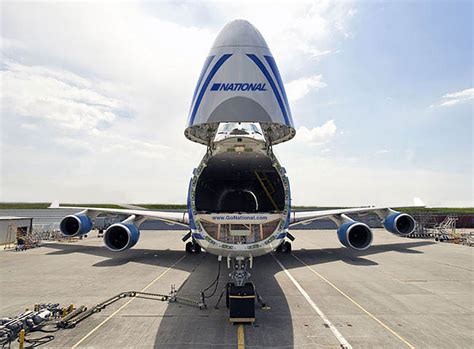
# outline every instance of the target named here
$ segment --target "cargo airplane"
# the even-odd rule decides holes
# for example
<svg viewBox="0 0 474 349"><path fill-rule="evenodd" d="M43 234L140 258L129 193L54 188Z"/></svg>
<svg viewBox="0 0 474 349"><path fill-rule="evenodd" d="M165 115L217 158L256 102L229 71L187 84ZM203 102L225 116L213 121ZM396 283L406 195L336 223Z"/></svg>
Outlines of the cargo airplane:
<svg viewBox="0 0 474 349"><path fill-rule="evenodd" d="M231 269L229 287L233 289L250 284L250 270L254 258L275 251L284 253L291 251L291 242L295 238L289 233L292 226L324 218L332 220L337 226L337 235L342 245L353 250L365 250L372 244L373 233L367 224L349 218L351 214L375 213L390 233L406 236L415 229L415 220L408 214L397 212L387 207L371 207L297 212L291 209L290 181L274 153L273 146L291 139L296 135L289 104L281 77L274 58L260 32L248 21L236 20L227 24L218 35L205 61L193 95L185 135L190 140L207 146L207 151L200 163L194 170L188 188L186 212L163 212L151 210L129 209L81 208L80 212L65 217L60 224L61 232L67 236L78 236L86 234L91 230L98 215L105 214L119 214L128 217L108 227L104 234L104 244L108 249L118 252L132 248L139 240L141 224L146 220L158 220L187 227L190 231L184 238L186 253L199 253L202 249L227 260L227 267Z"/></svg>

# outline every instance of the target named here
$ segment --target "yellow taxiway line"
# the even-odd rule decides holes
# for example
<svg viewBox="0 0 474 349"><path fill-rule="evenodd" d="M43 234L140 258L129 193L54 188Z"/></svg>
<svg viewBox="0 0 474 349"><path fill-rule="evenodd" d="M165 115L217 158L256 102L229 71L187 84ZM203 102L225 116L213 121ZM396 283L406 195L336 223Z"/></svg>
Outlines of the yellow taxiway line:
<svg viewBox="0 0 474 349"><path fill-rule="evenodd" d="M243 324L239 324L238 327L238 349L245 349L245 337L244 326Z"/></svg>
<svg viewBox="0 0 474 349"><path fill-rule="evenodd" d="M134 296L114 312L88 333L75 344L71 347L71 349L75 349L76 348L96 331L106 323L118 313L132 302L135 298ZM180 258L173 264L160 274L152 281L139 292L144 292L149 288L162 277L173 268L187 256L185 255L184 255Z"/></svg>

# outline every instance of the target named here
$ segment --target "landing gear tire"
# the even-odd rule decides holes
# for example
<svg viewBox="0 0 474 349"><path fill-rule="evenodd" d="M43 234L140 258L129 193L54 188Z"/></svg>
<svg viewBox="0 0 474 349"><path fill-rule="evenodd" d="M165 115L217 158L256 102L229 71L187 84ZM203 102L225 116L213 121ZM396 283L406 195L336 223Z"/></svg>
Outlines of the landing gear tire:
<svg viewBox="0 0 474 349"><path fill-rule="evenodd" d="M185 246L185 249L187 253L194 254L199 254L201 251L201 246L198 244L194 242L187 242Z"/></svg>
<svg viewBox="0 0 474 349"><path fill-rule="evenodd" d="M291 253L292 249L292 246L290 242L286 241L285 241L277 247L276 252L283 253Z"/></svg>
<svg viewBox="0 0 474 349"><path fill-rule="evenodd" d="M197 254L201 253L201 246L199 244L195 243L194 244L194 253Z"/></svg>

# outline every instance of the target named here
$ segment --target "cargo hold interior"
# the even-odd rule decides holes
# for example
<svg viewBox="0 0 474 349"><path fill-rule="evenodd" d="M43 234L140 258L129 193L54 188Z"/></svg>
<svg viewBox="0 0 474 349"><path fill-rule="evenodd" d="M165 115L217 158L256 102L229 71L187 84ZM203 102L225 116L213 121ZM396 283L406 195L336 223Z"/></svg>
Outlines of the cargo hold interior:
<svg viewBox="0 0 474 349"><path fill-rule="evenodd" d="M225 213L280 212L284 210L285 202L285 192L281 177L273 166L271 159L263 154L252 152L225 152L211 158L199 177L195 192L195 203L196 211L200 213Z"/></svg>

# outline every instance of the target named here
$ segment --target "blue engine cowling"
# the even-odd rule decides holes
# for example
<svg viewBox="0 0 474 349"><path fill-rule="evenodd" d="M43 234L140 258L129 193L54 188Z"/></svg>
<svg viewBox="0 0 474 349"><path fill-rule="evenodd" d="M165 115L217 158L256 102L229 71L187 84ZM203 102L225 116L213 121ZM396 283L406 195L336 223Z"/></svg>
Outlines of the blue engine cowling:
<svg viewBox="0 0 474 349"><path fill-rule="evenodd" d="M339 240L341 244L347 247L358 250L364 250L368 248L371 244L373 239L373 235L371 230L366 224L359 222L354 221L350 221L344 223L338 228L337 233Z"/></svg>
<svg viewBox="0 0 474 349"><path fill-rule="evenodd" d="M70 237L75 236L79 236L87 234L91 230L93 225L91 218L84 214L74 214L76 215L71 215L64 217L60 223L60 229L63 234Z"/></svg>
<svg viewBox="0 0 474 349"><path fill-rule="evenodd" d="M406 235L411 233L414 231L416 223L414 219L409 215L405 213L393 212L385 218L383 223L386 230L394 234L401 235Z"/></svg>
<svg viewBox="0 0 474 349"><path fill-rule="evenodd" d="M116 252L123 251L132 247L138 242L140 234L139 230L134 224L130 223L117 223L112 225L108 228L104 234L104 245L111 250Z"/></svg>

